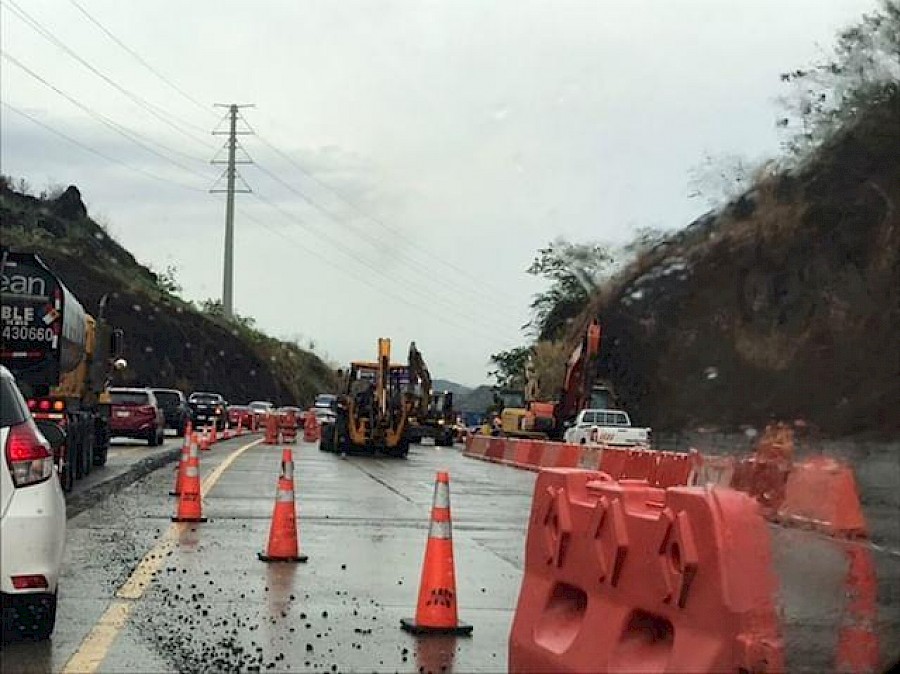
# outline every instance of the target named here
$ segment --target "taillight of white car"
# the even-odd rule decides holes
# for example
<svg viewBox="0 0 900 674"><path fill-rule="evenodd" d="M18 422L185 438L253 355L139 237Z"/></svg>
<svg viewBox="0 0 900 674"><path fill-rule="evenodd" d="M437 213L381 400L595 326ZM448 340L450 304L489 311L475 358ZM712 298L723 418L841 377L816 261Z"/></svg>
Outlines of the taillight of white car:
<svg viewBox="0 0 900 674"><path fill-rule="evenodd" d="M5 451L12 479L16 487L23 487L46 481L53 473L53 458L49 444L38 430L33 421L29 420L9 427Z"/></svg>

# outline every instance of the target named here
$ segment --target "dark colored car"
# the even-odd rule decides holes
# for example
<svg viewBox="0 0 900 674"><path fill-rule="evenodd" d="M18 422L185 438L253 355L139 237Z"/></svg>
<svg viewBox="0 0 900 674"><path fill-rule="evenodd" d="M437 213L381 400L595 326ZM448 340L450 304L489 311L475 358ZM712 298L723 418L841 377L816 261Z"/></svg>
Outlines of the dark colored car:
<svg viewBox="0 0 900 674"><path fill-rule="evenodd" d="M159 405L163 410L166 427L175 430L178 437L183 437L185 432L187 423L191 417L190 409L183 392L179 390L171 389L154 388L151 389L155 396Z"/></svg>
<svg viewBox="0 0 900 674"><path fill-rule="evenodd" d="M212 421L218 430L223 430L228 425L228 403L219 393L203 392L193 392L188 399L188 404L191 411L192 423L196 426L209 425Z"/></svg>
<svg viewBox="0 0 900 674"><path fill-rule="evenodd" d="M149 446L154 447L160 445L164 441L165 418L153 392L146 388L111 388L110 427L110 436L115 437L125 437L146 440Z"/></svg>

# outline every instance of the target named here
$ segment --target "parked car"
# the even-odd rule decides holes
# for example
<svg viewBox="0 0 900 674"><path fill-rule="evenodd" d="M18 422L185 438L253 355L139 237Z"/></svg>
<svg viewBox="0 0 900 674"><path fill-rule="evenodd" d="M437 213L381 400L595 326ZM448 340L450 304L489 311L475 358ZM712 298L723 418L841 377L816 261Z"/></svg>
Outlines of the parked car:
<svg viewBox="0 0 900 674"><path fill-rule="evenodd" d="M313 412L319 425L326 423L336 423L336 412L330 408L320 407L314 407Z"/></svg>
<svg viewBox="0 0 900 674"><path fill-rule="evenodd" d="M148 388L121 388L110 388L111 399L110 416L110 437L123 437L146 440L150 447L160 446L164 440L165 417L153 392Z"/></svg>
<svg viewBox="0 0 900 674"><path fill-rule="evenodd" d="M228 409L228 415L229 423L233 428L240 424L242 428L247 429L251 428L251 422L253 414L249 406L241 405L230 405Z"/></svg>
<svg viewBox="0 0 900 674"><path fill-rule="evenodd" d="M187 423L191 417L190 410L183 392L175 389L171 389L153 388L152 391L157 401L163 412L165 421L165 426L175 430L178 437L183 437L186 429Z"/></svg>
<svg viewBox="0 0 900 674"><path fill-rule="evenodd" d="M228 425L228 403L219 393L203 392L193 392L188 399L188 404L191 410L192 421L195 426L208 424L212 421L218 430L223 430Z"/></svg>
<svg viewBox="0 0 900 674"><path fill-rule="evenodd" d="M48 639L55 626L58 582L66 537L66 506L49 444L37 428L11 373L0 365L0 446L5 456L0 463L0 598L3 635L15 635L37 640Z"/></svg>
<svg viewBox="0 0 900 674"><path fill-rule="evenodd" d="M253 401L248 404L252 411L256 416L258 423L261 423L267 415L276 411L274 404L267 401Z"/></svg>
<svg viewBox="0 0 900 674"><path fill-rule="evenodd" d="M336 407L337 400L337 396L334 394L321 393L316 396L313 406L314 408L333 409Z"/></svg>

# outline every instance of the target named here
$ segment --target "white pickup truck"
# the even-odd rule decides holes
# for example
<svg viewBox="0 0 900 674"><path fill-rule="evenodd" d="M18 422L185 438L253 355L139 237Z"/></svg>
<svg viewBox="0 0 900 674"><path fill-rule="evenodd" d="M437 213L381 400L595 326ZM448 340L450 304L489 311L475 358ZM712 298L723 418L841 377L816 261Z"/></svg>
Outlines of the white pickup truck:
<svg viewBox="0 0 900 674"><path fill-rule="evenodd" d="M573 425L565 431L564 438L565 442L575 444L591 444L623 446L647 445L650 440L650 429L632 427L628 414L624 411L604 409L585 409L578 414Z"/></svg>

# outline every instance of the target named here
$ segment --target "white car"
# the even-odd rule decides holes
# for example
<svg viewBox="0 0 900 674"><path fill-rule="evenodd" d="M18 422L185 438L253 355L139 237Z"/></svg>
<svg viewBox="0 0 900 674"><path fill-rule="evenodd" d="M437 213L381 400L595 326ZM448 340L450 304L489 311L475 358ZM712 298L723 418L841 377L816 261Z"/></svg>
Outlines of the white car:
<svg viewBox="0 0 900 674"><path fill-rule="evenodd" d="M54 628L57 602L57 585L64 551L66 531L66 506L48 442L37 428L11 373L0 365L0 443L4 456L0 463L0 582L0 601L4 634L39 640L48 639Z"/></svg>
<svg viewBox="0 0 900 674"><path fill-rule="evenodd" d="M627 413L619 410L597 409L586 409L580 411L573 425L567 429L564 435L564 441L573 444L594 444L614 446L633 446L649 444L650 436L650 429L633 427Z"/></svg>

